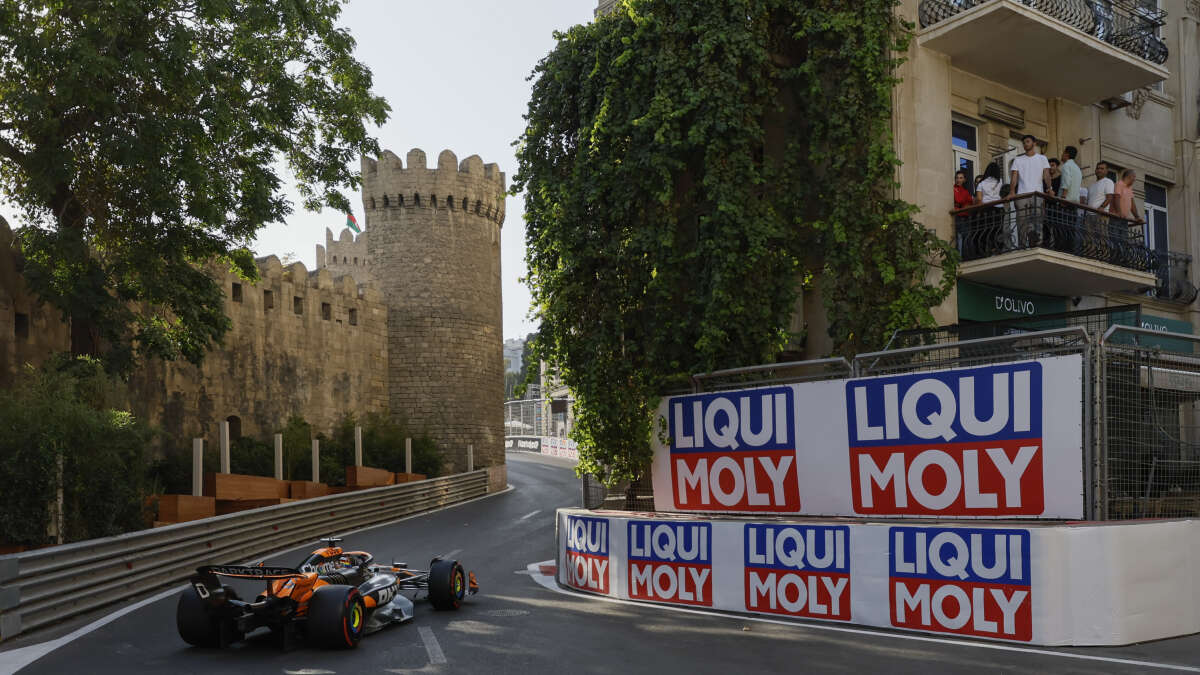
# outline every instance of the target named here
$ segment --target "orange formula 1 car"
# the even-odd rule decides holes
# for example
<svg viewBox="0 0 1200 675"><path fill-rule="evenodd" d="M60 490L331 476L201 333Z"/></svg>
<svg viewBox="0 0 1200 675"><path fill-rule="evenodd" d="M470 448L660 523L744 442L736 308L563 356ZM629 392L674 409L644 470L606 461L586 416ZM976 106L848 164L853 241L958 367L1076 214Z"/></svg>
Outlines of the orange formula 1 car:
<svg viewBox="0 0 1200 675"><path fill-rule="evenodd" d="M297 569L265 566L201 566L179 598L176 623L181 637L192 646L224 647L262 626L269 627L285 650L304 637L309 643L328 648L354 648L363 635L413 618L413 600L423 591L436 610L456 610L467 595L477 593L478 585L473 572L468 575L457 561L435 558L427 571L410 570L405 563L375 564L371 554L360 551L343 551L338 538L325 538L325 546L313 552ZM222 578L266 580L266 588L252 603L240 599L232 587L222 582ZM403 594L411 590L413 599Z"/></svg>

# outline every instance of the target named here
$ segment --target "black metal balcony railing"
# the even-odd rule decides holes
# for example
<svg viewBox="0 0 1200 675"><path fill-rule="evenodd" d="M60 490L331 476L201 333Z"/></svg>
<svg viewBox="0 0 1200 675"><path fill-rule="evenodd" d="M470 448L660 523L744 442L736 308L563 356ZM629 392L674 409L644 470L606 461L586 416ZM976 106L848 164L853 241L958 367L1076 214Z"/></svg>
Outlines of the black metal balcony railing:
<svg viewBox="0 0 1200 675"><path fill-rule="evenodd" d="M1158 278L1158 282L1153 293L1155 297L1161 300L1186 304L1190 304L1197 298L1198 290L1196 286L1191 283L1189 276L1189 266L1192 259L1190 255L1176 252L1160 252L1156 252L1157 262L1155 274Z"/></svg>
<svg viewBox="0 0 1200 675"><path fill-rule="evenodd" d="M1116 47L1160 66L1169 57L1166 43L1157 35L1158 28L1164 25L1166 14L1151 0L1015 0L1019 3L1035 9ZM923 29L990 0L921 0L919 7L919 20Z"/></svg>
<svg viewBox="0 0 1200 675"><path fill-rule="evenodd" d="M964 262L986 258L1018 250L1037 248L1054 250L1134 270L1157 273L1159 266L1158 254L1144 245L1142 224L1040 193L1030 193L1006 201L989 203L954 211L957 248Z"/></svg>

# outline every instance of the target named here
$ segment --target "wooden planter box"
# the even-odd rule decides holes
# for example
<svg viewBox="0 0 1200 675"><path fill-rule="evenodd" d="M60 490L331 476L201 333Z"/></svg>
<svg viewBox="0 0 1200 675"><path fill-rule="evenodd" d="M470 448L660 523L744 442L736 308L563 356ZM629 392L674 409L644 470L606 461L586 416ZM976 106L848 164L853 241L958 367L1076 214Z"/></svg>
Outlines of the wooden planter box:
<svg viewBox="0 0 1200 675"><path fill-rule="evenodd" d="M345 470L346 474L346 485L356 487L375 487L396 484L396 475L387 470L369 467L355 466L347 466Z"/></svg>
<svg viewBox="0 0 1200 675"><path fill-rule="evenodd" d="M423 474L399 472L395 474L395 483L402 483L418 481L427 479L427 476Z"/></svg>
<svg viewBox="0 0 1200 675"><path fill-rule="evenodd" d="M261 499L277 499L290 498L288 482L274 479L270 477L216 473L205 473L204 478L204 495L220 500Z"/></svg>
<svg viewBox="0 0 1200 675"><path fill-rule="evenodd" d="M217 514L214 497L171 494L160 495L158 502L158 514L155 522L168 523L183 522L211 517Z"/></svg>
<svg viewBox="0 0 1200 675"><path fill-rule="evenodd" d="M329 487L323 483L316 483L309 481L289 481L289 497L293 499L302 499L325 496L329 494Z"/></svg>
<svg viewBox="0 0 1200 675"><path fill-rule="evenodd" d="M224 515L241 511L275 505L283 503L287 503L296 500L289 498L279 498L277 499L250 499L228 500L216 500L216 505L217 515Z"/></svg>

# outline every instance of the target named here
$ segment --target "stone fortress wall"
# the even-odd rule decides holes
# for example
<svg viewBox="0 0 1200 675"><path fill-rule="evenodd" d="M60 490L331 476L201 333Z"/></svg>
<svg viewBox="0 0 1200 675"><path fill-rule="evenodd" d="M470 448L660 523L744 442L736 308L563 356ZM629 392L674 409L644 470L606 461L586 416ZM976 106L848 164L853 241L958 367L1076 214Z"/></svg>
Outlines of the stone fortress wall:
<svg viewBox="0 0 1200 675"><path fill-rule="evenodd" d="M436 168L428 168L424 151L413 149L403 161L391 151L383 151L378 159L363 158L363 204L366 215L368 254L374 281L388 305L389 408L405 411L414 426L428 430L441 445L449 471L464 470L468 445L473 446L476 467L503 464L503 373L500 256L500 231L505 215L505 177L496 164L486 164L476 155L461 161L448 149L439 155Z"/></svg>
<svg viewBox="0 0 1200 675"><path fill-rule="evenodd" d="M350 274L336 277L328 269L310 271L299 261L284 268L274 255L259 259L260 282L248 285L230 272L219 276L226 292L226 313L233 322L222 347L211 350L200 367L183 362L148 361L130 379L134 413L178 439L203 437L216 444L219 421L231 421L231 433L266 439L293 415L303 416L317 431L328 431L347 411L361 416L386 410L386 308L378 289L358 283Z"/></svg>
<svg viewBox="0 0 1200 675"><path fill-rule="evenodd" d="M301 415L318 431L327 431L346 413L385 412L405 416L416 432L428 431L443 449L446 473L465 469L467 444L473 445L476 468L503 464L503 394L502 317L499 240L505 205L504 174L475 155L459 164L453 152L442 152L436 169L427 169L423 151L411 150L404 169L398 156L385 151L378 160L363 158L363 199L370 236L343 230L336 241L328 229L324 247L317 245L317 270L310 271L300 262L284 267L274 255L258 259L261 281L251 285L224 269L213 271L224 289L232 329L199 367L183 362L146 361L130 379L133 413L164 431L179 444L195 436L217 444L219 421L231 421L231 432L265 439L294 415ZM56 309L38 303L23 286L7 226L0 220L0 340L0 384L7 387L22 364L41 364L51 353L69 350L69 330Z"/></svg>

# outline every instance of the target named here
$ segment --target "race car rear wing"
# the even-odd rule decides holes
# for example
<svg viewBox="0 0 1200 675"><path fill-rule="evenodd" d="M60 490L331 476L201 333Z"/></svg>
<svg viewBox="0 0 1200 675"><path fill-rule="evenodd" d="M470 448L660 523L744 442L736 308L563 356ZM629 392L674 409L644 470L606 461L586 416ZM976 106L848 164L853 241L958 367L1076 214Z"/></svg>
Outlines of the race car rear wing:
<svg viewBox="0 0 1200 675"><path fill-rule="evenodd" d="M250 566L237 566L225 565L223 566L203 566L196 569L198 575L203 577L208 575L254 579L283 579L304 576L298 569L282 567Z"/></svg>

